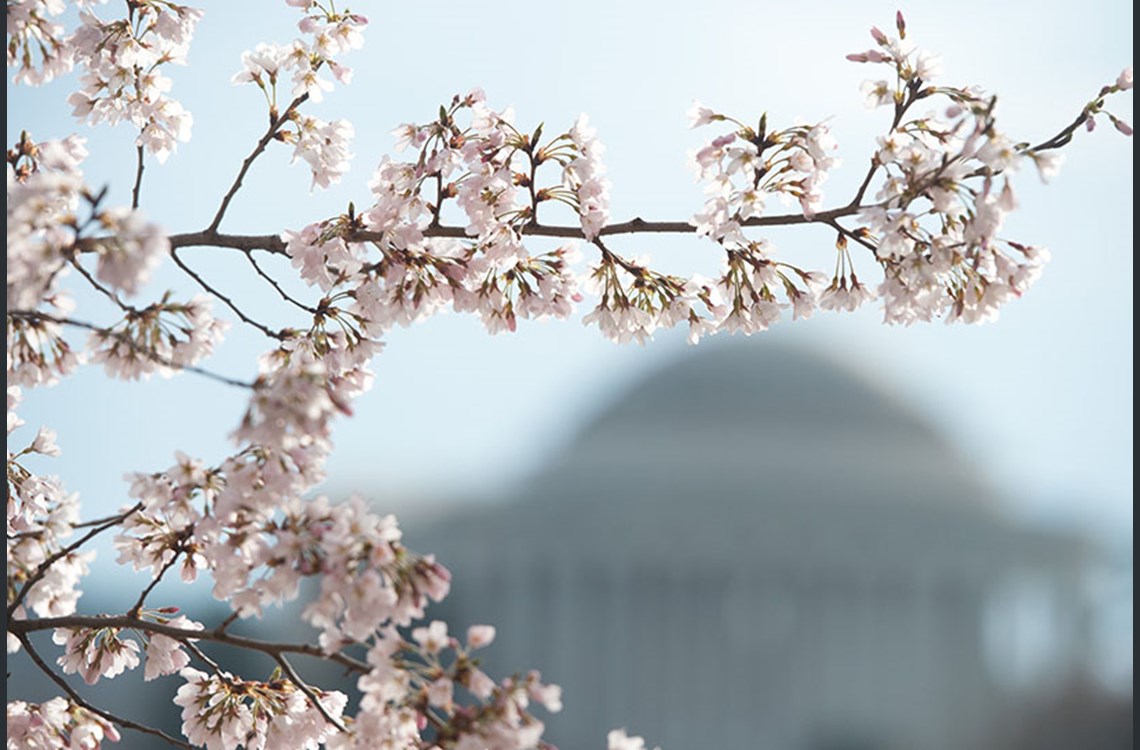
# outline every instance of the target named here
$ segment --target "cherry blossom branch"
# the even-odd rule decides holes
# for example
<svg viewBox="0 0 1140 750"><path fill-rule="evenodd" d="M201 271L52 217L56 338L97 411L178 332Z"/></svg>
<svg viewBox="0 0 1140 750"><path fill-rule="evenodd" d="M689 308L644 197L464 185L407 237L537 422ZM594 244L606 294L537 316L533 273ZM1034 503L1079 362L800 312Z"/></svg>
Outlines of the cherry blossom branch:
<svg viewBox="0 0 1140 750"><path fill-rule="evenodd" d="M74 529L91 527L101 525L109 522L116 523L124 519L125 517L122 513L109 516L105 516L101 518L78 523L71 525Z"/></svg>
<svg viewBox="0 0 1140 750"><path fill-rule="evenodd" d="M888 134L892 133L899 127L905 114L919 97L917 93L921 80L915 79L907 86L905 99L901 102L896 102L894 114L891 125L888 130ZM849 206L858 208L874 177L881 165L877 155L872 155L870 166Z"/></svg>
<svg viewBox="0 0 1140 750"><path fill-rule="evenodd" d="M137 167L135 180L132 192L132 196L131 209L138 209L140 202L141 185L145 168L144 163L144 148L141 144L137 146Z"/></svg>
<svg viewBox="0 0 1140 750"><path fill-rule="evenodd" d="M268 337L278 340L284 340L284 334L272 331L268 326L249 317L227 296L218 291L179 258L177 252L177 248L172 247L170 253L172 259L179 268L193 279L207 292L221 301L235 313L241 321L259 330Z"/></svg>
<svg viewBox="0 0 1140 750"><path fill-rule="evenodd" d="M51 555L38 565L36 569L8 604L6 615L9 621L9 626L13 622L12 617L32 587L40 581L54 563L74 552L100 533L117 525L141 509L143 505L141 502L115 516L110 517L94 527L78 540Z"/></svg>
<svg viewBox="0 0 1140 750"><path fill-rule="evenodd" d="M33 321L44 321L88 330L112 337L128 346L133 350L164 366L196 374L229 385L250 389L255 388L255 384L221 375L193 365L178 364L147 349L139 346L127 336L100 326L71 318L56 316L37 311L19 310L8 310L7 315L13 318Z"/></svg>
<svg viewBox="0 0 1140 750"><path fill-rule="evenodd" d="M208 247L234 249L246 252L256 250L261 250L274 254L285 254L285 242L277 235L237 235L223 234L209 230L199 232L175 234L168 236L171 248Z"/></svg>
<svg viewBox="0 0 1140 750"><path fill-rule="evenodd" d="M284 254L286 243L277 235L237 235L220 233L208 229L200 232L172 234L168 238L172 248L209 247L233 249L245 252L261 250L275 254ZM855 215L868 205L850 204L839 208L817 212L810 217L800 213L752 217L741 222L742 227L763 227L826 223L830 220ZM610 236L634 234L696 234L696 227L688 221L650 221L637 217L627 221L606 225L598 232L599 236ZM526 236L578 239L586 238L580 226L527 223L519 231ZM465 239L472 238L464 226L432 225L422 230L425 237ZM344 238L350 242L374 242L384 239L382 232L358 231Z"/></svg>
<svg viewBox="0 0 1140 750"><path fill-rule="evenodd" d="M59 675L44 661L25 634L15 633L17 637L33 662L42 672L65 692L75 704L119 726L155 736L171 745L188 750L195 750L194 746L170 736L160 730L133 721L99 708L88 702L81 696ZM10 627L8 632L13 632Z"/></svg>
<svg viewBox="0 0 1140 750"><path fill-rule="evenodd" d="M215 628L215 632L220 634L225 633L229 626L241 618L239 612L232 612Z"/></svg>
<svg viewBox="0 0 1140 750"><path fill-rule="evenodd" d="M603 258L607 261L616 263L628 272L636 276L640 276L642 269L611 250L603 243L600 237L592 239L592 242L601 252Z"/></svg>
<svg viewBox="0 0 1140 750"><path fill-rule="evenodd" d="M1083 125L1087 125L1097 112L1101 111L1104 103L1104 96L1122 90L1119 83L1106 87L1102 89L1097 98L1085 106L1077 117L1067 126L1051 138L1039 144L1028 149L1028 151L1033 152L1061 148L1069 143L1077 129ZM1119 128L1116 118L1112 118L1115 125Z"/></svg>
<svg viewBox="0 0 1140 750"><path fill-rule="evenodd" d="M281 115L270 114L270 123L265 133L258 142L253 151L244 160L237 176L222 201L216 214L208 227L207 232L215 232L219 226L231 201L241 187L245 176L254 162L274 139L283 124L290 120L292 115L296 109L310 97L305 93L295 98Z"/></svg>
<svg viewBox="0 0 1140 750"><path fill-rule="evenodd" d="M369 664L341 652L327 653L318 646L309 644L280 643L265 641L229 633L222 626L209 630L192 630L155 622L126 614L122 615L71 615L45 618L25 619L9 619L6 628L16 635L59 628L74 629L89 629L110 628L133 629L166 636L185 643L192 640L213 642L266 654L275 659L281 654L293 653L334 662L351 671L365 673L371 669Z"/></svg>

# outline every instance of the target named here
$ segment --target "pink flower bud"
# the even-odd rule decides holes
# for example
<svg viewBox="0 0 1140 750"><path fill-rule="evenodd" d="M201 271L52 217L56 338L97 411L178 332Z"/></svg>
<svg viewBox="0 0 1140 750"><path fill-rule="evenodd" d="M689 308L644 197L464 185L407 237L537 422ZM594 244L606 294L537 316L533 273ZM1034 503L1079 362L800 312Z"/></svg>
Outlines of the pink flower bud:
<svg viewBox="0 0 1140 750"><path fill-rule="evenodd" d="M888 37L877 27L873 26L870 31L872 36L878 44L886 46L889 42Z"/></svg>
<svg viewBox="0 0 1140 750"><path fill-rule="evenodd" d="M1129 67L1124 69L1118 77L1115 85L1121 90L1130 90L1133 86L1133 72L1131 67Z"/></svg>
<svg viewBox="0 0 1140 750"><path fill-rule="evenodd" d="M1133 135L1133 128L1125 121L1115 117L1112 117L1112 121L1117 130L1127 136Z"/></svg>

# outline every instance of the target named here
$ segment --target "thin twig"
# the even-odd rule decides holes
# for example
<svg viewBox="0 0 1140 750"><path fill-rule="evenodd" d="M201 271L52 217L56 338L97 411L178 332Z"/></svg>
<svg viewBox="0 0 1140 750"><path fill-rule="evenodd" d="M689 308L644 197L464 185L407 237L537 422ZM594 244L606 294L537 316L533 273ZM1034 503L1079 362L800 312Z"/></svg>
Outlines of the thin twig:
<svg viewBox="0 0 1140 750"><path fill-rule="evenodd" d="M147 597L150 593L158 584L167 571L174 565L182 551L178 549L155 575L152 580L140 594L136 602L128 611L128 616L137 617L139 612L143 606Z"/></svg>
<svg viewBox="0 0 1140 750"><path fill-rule="evenodd" d="M1086 106L1078 116L1066 127L1057 134L1045 141L1027 150L1033 152L1061 148L1070 142L1074 133L1080 126L1084 125L1091 115L1089 106Z"/></svg>
<svg viewBox="0 0 1140 750"><path fill-rule="evenodd" d="M877 155L872 155L870 166L854 196L848 206L854 208L858 208L862 202L874 176L881 166ZM917 88L908 84L906 99L901 103L897 103L891 125L888 130L888 135L898 128L906 112L917 99L916 94Z"/></svg>
<svg viewBox="0 0 1140 750"><path fill-rule="evenodd" d="M267 336L279 340L283 340L284 336L281 332L275 332L267 326L249 317L227 296L221 293L207 282L197 273L182 261L178 256L176 248L172 247L170 254L176 265L194 280L206 291L221 301L228 307L245 323L259 330Z"/></svg>
<svg viewBox="0 0 1140 750"><path fill-rule="evenodd" d="M270 125L253 150L243 162L239 172L230 188L224 197L218 210L206 231L210 233L216 232L231 201L241 187L245 176L254 162L272 141L283 124L288 121L297 107L308 99L308 93L296 97L281 116L270 116Z"/></svg>
<svg viewBox="0 0 1140 750"><path fill-rule="evenodd" d="M327 722L343 732L347 732L347 728L327 711L313 690L302 680L293 667L283 654L276 654L275 659L289 678L305 695Z"/></svg>
<svg viewBox="0 0 1140 750"><path fill-rule="evenodd" d="M91 275L89 271L82 266L78 259L73 256L68 258L68 262L98 291L107 297L125 312L136 312L136 309L125 303L111 290L106 287Z"/></svg>
<svg viewBox="0 0 1140 750"><path fill-rule="evenodd" d="M182 641L183 645L199 659L213 670L216 674L221 674L223 671L218 663L203 652L190 640Z"/></svg>
<svg viewBox="0 0 1140 750"><path fill-rule="evenodd" d="M124 513L117 514L74 524L71 527L75 529L101 525L110 522L116 522L126 519ZM137 508L131 508L131 513L138 509Z"/></svg>
<svg viewBox="0 0 1140 750"><path fill-rule="evenodd" d="M224 634L228 627L234 622L238 620L240 616L238 612L232 612L215 628L214 632L218 634Z"/></svg>
<svg viewBox="0 0 1140 750"><path fill-rule="evenodd" d="M278 293L283 299L301 309L315 316L318 312L317 308L306 305L285 292L278 282L266 272L261 267L253 256L252 251L247 250L244 254L257 273L269 283Z"/></svg>
<svg viewBox="0 0 1140 750"><path fill-rule="evenodd" d="M132 191L132 209L138 209L140 202L141 185L144 171L144 149L141 144L137 146L137 168L135 182Z"/></svg>
<svg viewBox="0 0 1140 750"><path fill-rule="evenodd" d="M26 635L17 633L17 637L36 666L69 696L72 702L112 723L125 728L155 736L174 746L188 750L196 750L193 746L175 738L159 730L116 715L110 712L92 705L83 698L60 676L52 668L47 665L35 649Z"/></svg>

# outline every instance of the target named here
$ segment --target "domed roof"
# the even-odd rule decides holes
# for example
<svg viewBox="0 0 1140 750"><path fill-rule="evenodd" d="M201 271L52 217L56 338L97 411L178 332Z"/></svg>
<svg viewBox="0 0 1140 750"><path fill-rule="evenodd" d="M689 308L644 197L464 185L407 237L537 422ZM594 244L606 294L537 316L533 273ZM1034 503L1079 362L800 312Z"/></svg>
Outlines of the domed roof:
<svg viewBox="0 0 1140 750"><path fill-rule="evenodd" d="M600 412L551 462L505 502L461 511L433 528L452 550L467 545L495 548L539 545L552 554L591 555L612 547L625 548L623 555L649 559L684 547L686 556L739 556L741 549L782 556L803 545L819 549L817 557L884 554L896 560L921 539L947 545L947 554L960 559L963 545L991 547L999 527L990 511L992 494L962 458L918 415L881 389L817 354L757 340L736 341L698 349L629 388Z"/></svg>
<svg viewBox="0 0 1140 750"><path fill-rule="evenodd" d="M779 344L752 340L744 341L717 341L689 352L673 364L656 371L613 401L583 432L578 444L588 443L609 434L626 432L629 425L638 430L674 430L678 424L702 431L745 434L793 428L794 434L841 429L866 432L901 434L928 443L939 441L933 430L899 402L822 355Z"/></svg>
<svg viewBox="0 0 1140 750"><path fill-rule="evenodd" d="M1002 519L973 470L926 422L883 389L821 356L759 340L737 341L693 351L614 397L531 481L500 503L471 505L419 528L406 527L409 547L433 552L456 573L454 593L432 611L451 623L494 622L503 635L484 656L498 672L535 668L563 686L573 716L550 718L550 740L566 747L586 747L606 729L627 721L668 747L807 747L838 727L900 747L963 747L959 708L935 713L927 741L908 739L927 706L972 706L984 700L986 681L978 638L986 591L1003 572L1046 561L1034 536Z"/></svg>

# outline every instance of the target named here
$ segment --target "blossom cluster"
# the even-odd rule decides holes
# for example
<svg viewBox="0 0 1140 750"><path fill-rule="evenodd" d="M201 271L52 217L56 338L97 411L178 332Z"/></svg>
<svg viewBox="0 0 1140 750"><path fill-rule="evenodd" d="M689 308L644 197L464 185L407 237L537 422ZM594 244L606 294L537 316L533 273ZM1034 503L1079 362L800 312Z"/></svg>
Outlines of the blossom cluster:
<svg viewBox="0 0 1140 750"><path fill-rule="evenodd" d="M49 82L58 76L71 70L75 64L64 27L52 19L65 12L66 6L62 0L12 0L6 4L6 15L8 39L7 54L7 67L17 69L14 79L17 83L38 85Z"/></svg>
<svg viewBox="0 0 1140 750"><path fill-rule="evenodd" d="M690 325L690 341L695 342L706 330L705 319L700 313L701 309L713 310L720 308L720 304L711 285L699 277L689 280L656 272L649 268L647 258L628 260L606 250L598 264L592 267L584 286L599 299L597 306L582 319L586 325L596 325L606 337L621 344L634 340L644 344L657 328L686 323Z"/></svg>
<svg viewBox="0 0 1140 750"><path fill-rule="evenodd" d="M705 191L709 196L702 211L693 218L697 233L723 243L738 244L746 241L742 228L745 220L764 214L766 197L773 194L798 202L805 217L811 218L822 204L821 186L831 169L840 163L834 154L837 145L826 123L799 125L773 132L768 131L767 116L762 116L755 128L695 102L689 113L691 127L700 127L716 122L729 122L736 126L734 131L718 136L691 155L692 165L699 179L709 181Z"/></svg>
<svg viewBox="0 0 1140 750"><path fill-rule="evenodd" d="M78 748L97 750L105 740L116 742L121 738L114 724L86 708L60 697L56 697L39 705L19 700L7 702L6 721L8 746L23 748Z"/></svg>
<svg viewBox="0 0 1140 750"><path fill-rule="evenodd" d="M31 444L16 452L9 450L7 458L7 586L10 617L25 618L29 612L42 617L74 614L81 592L78 586L87 572L94 553L71 548L67 542L79 520L78 494L67 492L58 477L33 474L25 465L29 456L59 456L55 432L43 426L38 431ZM8 436L23 423L14 413L21 395L19 386L8 386ZM19 650L19 641L9 632L6 646L9 653Z"/></svg>
<svg viewBox="0 0 1140 750"><path fill-rule="evenodd" d="M299 0L288 4L305 12L298 28L304 35L287 45L262 44L242 55L243 68L232 79L235 84L254 83L265 94L275 139L294 145L293 161L303 160L310 166L313 187L326 188L339 181L348 168L351 158L350 143L354 134L352 124L345 120L327 121L299 112L298 105L305 100L321 101L325 92L334 89L333 80L347 85L351 80L353 70L334 59L339 55L361 47L363 43L363 29L369 21L364 16L348 12L339 12L315 2ZM292 85L289 94L293 101L281 113L277 85L287 77ZM332 80L322 75L322 71L330 72Z"/></svg>
<svg viewBox="0 0 1140 750"><path fill-rule="evenodd" d="M269 750L286 747L301 750L315 750L338 730L325 716L338 720L347 702L347 696L339 691L322 691L315 695L319 708L293 683L276 675L268 681L243 680L223 671L211 675L187 666L180 674L185 681L173 701L183 708L183 734L190 742L214 750L232 750L241 747L251 750Z"/></svg>
<svg viewBox="0 0 1140 750"><path fill-rule="evenodd" d="M77 136L36 143L25 130L16 145L7 150L7 266L6 307L7 311L33 309L52 292L53 283L65 266L67 252L75 245L77 217L82 202L88 194L80 166L88 154L84 139Z"/></svg>
<svg viewBox="0 0 1140 750"><path fill-rule="evenodd" d="M600 157L603 150L583 118L567 132L543 142L541 126L531 134L517 129L511 110L499 112L487 108L483 93L477 89L441 108L439 118L425 125L406 124L397 129L398 145L417 147L415 161L382 160L371 183L374 203L367 208L282 234L287 253L304 280L324 291L328 300L346 302L336 315L351 317L359 331L374 339L395 325L407 325L446 308L479 314L489 331L515 330L518 318L567 317L578 294L573 266L579 255L573 243L533 254L524 244L524 233L535 223L540 204L560 201L578 212L585 234L595 233L608 216L608 187ZM458 210L465 217L467 238L430 236L446 214L445 208ZM557 183L539 183L539 168L549 162L561 167Z"/></svg>
<svg viewBox="0 0 1140 750"><path fill-rule="evenodd" d="M108 375L126 380L133 380L148 376L155 372L168 377L181 369L209 356L228 324L213 317L210 311L211 299L201 294L186 302L173 301L168 296L142 309L128 307L121 322L91 333L89 346L92 362L102 364Z"/></svg>
<svg viewBox="0 0 1140 750"><path fill-rule="evenodd" d="M127 4L127 17L103 20L89 10L81 10L79 27L66 42L65 47L82 71L81 88L69 97L74 115L90 124L129 122L140 131L136 143L163 163L175 149L178 142L189 141L193 116L176 100L168 96L173 82L160 71L167 64L184 64L195 28L202 15L201 10L161 0L140 0Z"/></svg>
<svg viewBox="0 0 1140 750"><path fill-rule="evenodd" d="M166 375L209 356L227 326L210 314L210 299L201 295L186 302L172 301L170 294L144 308L129 306L120 296L136 296L171 249L165 231L132 208L102 206L102 196L86 186L80 166L87 153L83 139L75 136L59 141L34 142L26 131L7 155L8 220L7 325L7 369L10 383L27 386L50 384L88 358L103 364L109 374L129 380L159 372ZM124 314L122 322L93 330L87 352L77 351L64 339L61 320L75 307L68 295L58 289L59 280L70 270L78 270L95 288L112 299ZM94 272L85 270L83 259L94 259Z"/></svg>
<svg viewBox="0 0 1140 750"><path fill-rule="evenodd" d="M136 668L140 663L139 646L136 640L123 634L122 629L117 627L58 628L53 635L54 642L62 646L65 653L57 659L63 673L79 673L87 684L95 684L102 678L113 678L125 671ZM161 676L177 673L188 664L190 658L184 649L181 641L168 635L138 630L145 643L145 680L149 681ZM146 613L146 619L169 627L187 631L202 630L202 625L182 616L171 619L168 612Z"/></svg>
<svg viewBox="0 0 1140 750"><path fill-rule="evenodd" d="M848 58L887 67L894 73L895 82L875 81L870 88L879 92L873 104L894 106L901 113L915 101L938 98L944 101L943 111L904 121L879 140L873 163L885 175L872 205L863 207L858 217L863 226L853 239L872 248L885 277L878 289L887 322L906 324L939 318L970 323L995 319L1002 304L1022 294L1039 276L1049 253L1045 250L1003 238L1000 232L1006 216L1018 206L1010 178L1024 160L1032 160L1045 180L1060 166L1056 152L1022 146L997 129L992 99L973 89L934 86L929 83L938 71L933 56L910 45L905 39L905 24L899 16L898 36L892 37L874 27L871 34L878 47ZM858 283L851 271L852 288ZM840 290L847 279L839 277Z"/></svg>

